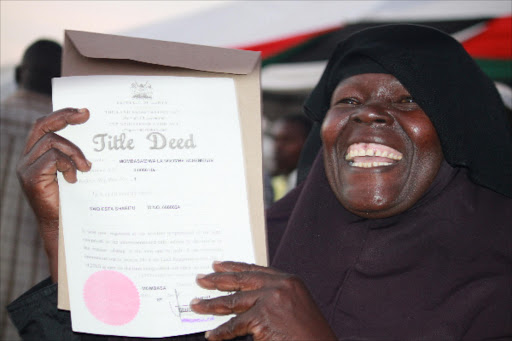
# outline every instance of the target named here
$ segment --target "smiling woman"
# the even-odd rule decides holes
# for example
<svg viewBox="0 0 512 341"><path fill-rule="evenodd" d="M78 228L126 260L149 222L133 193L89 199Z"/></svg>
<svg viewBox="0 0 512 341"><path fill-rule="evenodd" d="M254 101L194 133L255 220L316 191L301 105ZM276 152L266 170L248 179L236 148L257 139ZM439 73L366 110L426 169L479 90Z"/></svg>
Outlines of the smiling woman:
<svg viewBox="0 0 512 341"><path fill-rule="evenodd" d="M301 277L339 340L446 340L508 338L512 335L511 287L512 269L512 212L512 136L509 118L493 84L480 70L457 41L435 29L411 25L391 25L364 30L338 44L320 81L304 105L307 115L316 122L307 144L299 167L305 168L312 163L311 171L300 186L268 211L267 216L272 266Z"/></svg>
<svg viewBox="0 0 512 341"><path fill-rule="evenodd" d="M435 29L412 25L390 25L359 31L337 46L319 83L306 102L306 113L316 123L303 152L302 168L311 169L303 182L269 209L266 216L271 268L235 262L214 262L214 273L197 275L198 286L232 293L218 298L195 298L189 305L198 314L236 315L228 322L206 333L208 340L225 340L250 334L256 340L506 340L512 336L511 284L512 272L512 129L503 104L491 80L486 77L457 41ZM58 184L53 181L58 168L71 183L77 170L88 171L90 166L78 147L65 139L56 141L46 131L57 131L68 123L79 124L88 120L88 110L62 109L37 122L18 167L19 177L38 218L50 262L56 270L57 250L58 216ZM56 285L47 280L9 306L11 317L26 339L69 339L90 337L71 332L69 317L50 303L56 301ZM181 340L203 340L203 335L182 336ZM51 158L45 152L51 148L61 151Z"/></svg>

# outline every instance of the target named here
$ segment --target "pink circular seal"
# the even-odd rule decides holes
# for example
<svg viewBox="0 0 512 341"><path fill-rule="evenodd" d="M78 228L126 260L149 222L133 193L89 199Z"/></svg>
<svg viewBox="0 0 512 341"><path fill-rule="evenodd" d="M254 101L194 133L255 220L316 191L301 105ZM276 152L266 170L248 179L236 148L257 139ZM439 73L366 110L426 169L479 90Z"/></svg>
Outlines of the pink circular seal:
<svg viewBox="0 0 512 341"><path fill-rule="evenodd" d="M91 314L104 323L111 325L122 325L128 323L137 315L140 305L140 299L139 294L135 285L128 277L121 273L116 271L104 270L92 274L87 280L84 286L84 300L87 307Z"/></svg>

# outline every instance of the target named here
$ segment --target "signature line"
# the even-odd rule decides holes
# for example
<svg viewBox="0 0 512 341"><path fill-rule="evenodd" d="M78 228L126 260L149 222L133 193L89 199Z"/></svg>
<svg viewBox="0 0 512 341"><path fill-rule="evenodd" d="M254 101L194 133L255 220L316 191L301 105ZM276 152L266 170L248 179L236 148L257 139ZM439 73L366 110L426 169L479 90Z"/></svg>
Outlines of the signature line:
<svg viewBox="0 0 512 341"><path fill-rule="evenodd" d="M209 317L207 318L198 318L194 319L186 318L181 319L182 322L192 323L199 322L205 322L214 320L214 317Z"/></svg>

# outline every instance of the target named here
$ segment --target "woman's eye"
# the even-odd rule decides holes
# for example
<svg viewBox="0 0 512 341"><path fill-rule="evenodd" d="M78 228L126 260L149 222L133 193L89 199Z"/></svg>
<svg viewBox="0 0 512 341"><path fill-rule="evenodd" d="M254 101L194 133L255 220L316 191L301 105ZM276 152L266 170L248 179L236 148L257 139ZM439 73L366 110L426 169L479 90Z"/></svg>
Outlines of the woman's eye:
<svg viewBox="0 0 512 341"><path fill-rule="evenodd" d="M402 98L400 101L400 103L415 103L414 99L410 96L409 96Z"/></svg>
<svg viewBox="0 0 512 341"><path fill-rule="evenodd" d="M339 104L346 104L355 105L360 104L358 103L360 102L353 98L343 98L336 103Z"/></svg>

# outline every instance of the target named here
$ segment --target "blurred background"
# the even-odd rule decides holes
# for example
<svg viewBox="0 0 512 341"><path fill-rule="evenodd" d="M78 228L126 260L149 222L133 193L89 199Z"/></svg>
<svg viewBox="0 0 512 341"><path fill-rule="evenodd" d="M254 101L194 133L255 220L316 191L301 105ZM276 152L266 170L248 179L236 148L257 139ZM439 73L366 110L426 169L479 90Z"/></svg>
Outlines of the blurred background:
<svg viewBox="0 0 512 341"><path fill-rule="evenodd" d="M226 1L77 1L40 1L0 0L0 26L1 98L6 98L14 89L14 67L21 59L26 48L37 39L50 39L62 44L65 29L71 29L114 34L121 34L125 31L162 21L180 18L219 6Z"/></svg>
<svg viewBox="0 0 512 341"><path fill-rule="evenodd" d="M11 78L14 66L19 62L26 47L36 39L47 38L63 43L63 29L71 29L236 48L241 48L262 51L264 63L263 78L263 89L267 95L307 93L316 81L334 44L348 34L363 27L378 24L396 22L408 22L425 24L440 28L457 37L484 68L497 80L510 82L510 64L497 62L506 60L510 63L512 2L508 0L482 1L440 0L422 1L382 0L370 1L102 1L17 1L1 0L1 31L0 48L2 99L6 97L14 84ZM269 106L266 110L271 118L276 113ZM279 101L294 101L284 96Z"/></svg>

